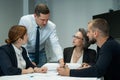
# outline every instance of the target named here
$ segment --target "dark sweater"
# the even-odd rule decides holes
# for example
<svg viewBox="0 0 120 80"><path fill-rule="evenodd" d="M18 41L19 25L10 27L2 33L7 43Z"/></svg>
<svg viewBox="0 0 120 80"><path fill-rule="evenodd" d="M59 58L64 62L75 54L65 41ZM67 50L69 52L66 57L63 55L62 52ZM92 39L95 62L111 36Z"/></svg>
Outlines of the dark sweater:
<svg viewBox="0 0 120 80"><path fill-rule="evenodd" d="M97 53L97 61L95 65L89 68L81 70L70 70L70 76L83 77L100 77L104 76L104 80L115 80L119 79L120 73L119 75L120 71L120 44L111 37L109 37L107 41L103 44L101 48L98 48Z"/></svg>

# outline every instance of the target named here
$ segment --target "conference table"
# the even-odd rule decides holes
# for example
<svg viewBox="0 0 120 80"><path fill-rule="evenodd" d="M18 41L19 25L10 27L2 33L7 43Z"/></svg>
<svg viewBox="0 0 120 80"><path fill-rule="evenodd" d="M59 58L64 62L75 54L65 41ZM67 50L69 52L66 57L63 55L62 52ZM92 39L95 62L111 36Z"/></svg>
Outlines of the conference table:
<svg viewBox="0 0 120 80"><path fill-rule="evenodd" d="M56 67L58 67L58 63L48 63L44 65L44 66L48 67L48 69L47 73L36 73L26 74L18 75L6 76L2 76L1 75L0 80L102 80L100 78L92 77L93 78L89 77L76 77L62 76L58 75L57 70L56 72ZM72 69L74 69L78 67L80 65L78 64L66 64Z"/></svg>

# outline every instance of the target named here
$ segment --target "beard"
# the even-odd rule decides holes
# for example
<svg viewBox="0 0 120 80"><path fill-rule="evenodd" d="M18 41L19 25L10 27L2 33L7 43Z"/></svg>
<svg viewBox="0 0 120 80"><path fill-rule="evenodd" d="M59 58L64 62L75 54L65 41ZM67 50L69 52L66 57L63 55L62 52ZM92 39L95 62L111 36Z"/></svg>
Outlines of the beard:
<svg viewBox="0 0 120 80"><path fill-rule="evenodd" d="M95 44L96 43L96 39L92 38L93 39L89 39L89 43L91 44Z"/></svg>

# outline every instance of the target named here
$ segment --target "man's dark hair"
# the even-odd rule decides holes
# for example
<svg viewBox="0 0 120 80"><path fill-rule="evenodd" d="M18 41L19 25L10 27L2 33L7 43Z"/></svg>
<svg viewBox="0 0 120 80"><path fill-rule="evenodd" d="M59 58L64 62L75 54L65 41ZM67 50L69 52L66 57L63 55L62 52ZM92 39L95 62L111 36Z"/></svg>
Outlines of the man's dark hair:
<svg viewBox="0 0 120 80"><path fill-rule="evenodd" d="M45 14L49 14L50 12L48 7L46 6L48 5L42 4L38 4L35 8L35 9L34 13L38 16L40 16L40 13Z"/></svg>

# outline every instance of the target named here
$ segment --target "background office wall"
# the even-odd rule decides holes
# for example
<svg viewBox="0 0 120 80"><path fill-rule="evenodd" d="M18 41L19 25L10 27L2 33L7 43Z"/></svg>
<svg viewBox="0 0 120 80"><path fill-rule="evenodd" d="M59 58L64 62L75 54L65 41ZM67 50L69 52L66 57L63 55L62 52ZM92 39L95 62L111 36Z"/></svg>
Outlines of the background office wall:
<svg viewBox="0 0 120 80"><path fill-rule="evenodd" d="M4 44L4 41L7 37L8 32L9 28L13 25L18 24L19 17L20 18L23 14L23 1L21 0L0 0L0 45Z"/></svg>
<svg viewBox="0 0 120 80"><path fill-rule="evenodd" d="M14 25L18 24L20 17L29 13L31 8L28 7L31 6L35 6L31 4L33 4L31 1L35 1L33 0L31 0L28 2L28 0L0 0L0 45L4 44L5 43L4 40L7 39L8 33L9 28L13 25ZM30 4L29 5L29 2L32 3Z"/></svg>

